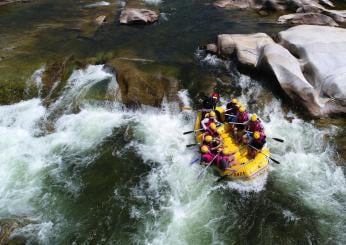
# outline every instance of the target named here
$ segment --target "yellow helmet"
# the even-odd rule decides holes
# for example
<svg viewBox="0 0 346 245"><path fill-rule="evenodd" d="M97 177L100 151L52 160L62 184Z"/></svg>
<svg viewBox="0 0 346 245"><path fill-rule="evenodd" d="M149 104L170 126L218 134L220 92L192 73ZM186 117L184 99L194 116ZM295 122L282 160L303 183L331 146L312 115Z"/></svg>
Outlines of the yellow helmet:
<svg viewBox="0 0 346 245"><path fill-rule="evenodd" d="M215 117L216 115L217 114L213 111L212 110L209 114L209 117Z"/></svg>
<svg viewBox="0 0 346 245"><path fill-rule="evenodd" d="M209 129L216 130L216 124L214 123L210 123L209 127L211 128Z"/></svg>
<svg viewBox="0 0 346 245"><path fill-rule="evenodd" d="M213 139L211 135L207 135L205 138L205 142L209 143L209 141L210 143Z"/></svg>
<svg viewBox="0 0 346 245"><path fill-rule="evenodd" d="M252 122L256 122L257 120L257 115L256 114L252 114L251 119Z"/></svg>
<svg viewBox="0 0 346 245"><path fill-rule="evenodd" d="M224 156L225 155L230 155L231 151L227 148L224 148L222 152Z"/></svg>
<svg viewBox="0 0 346 245"><path fill-rule="evenodd" d="M245 112L245 110L246 110L244 106L241 106L239 109L240 114L241 113Z"/></svg>
<svg viewBox="0 0 346 245"><path fill-rule="evenodd" d="M234 104L237 104L238 102L238 100L234 98L230 101Z"/></svg>
<svg viewBox="0 0 346 245"><path fill-rule="evenodd" d="M204 117L207 118L209 117L209 113L206 113Z"/></svg>
<svg viewBox="0 0 346 245"><path fill-rule="evenodd" d="M242 104L238 101L236 104L236 105L238 108L242 107Z"/></svg>
<svg viewBox="0 0 346 245"><path fill-rule="evenodd" d="M201 148L201 152L204 153L208 153L209 151L209 149L207 145L203 145Z"/></svg>
<svg viewBox="0 0 346 245"><path fill-rule="evenodd" d="M260 132L256 131L255 131L253 135L255 139L259 139L260 137Z"/></svg>
<svg viewBox="0 0 346 245"><path fill-rule="evenodd" d="M217 128L217 132L220 136L223 132L222 128Z"/></svg>

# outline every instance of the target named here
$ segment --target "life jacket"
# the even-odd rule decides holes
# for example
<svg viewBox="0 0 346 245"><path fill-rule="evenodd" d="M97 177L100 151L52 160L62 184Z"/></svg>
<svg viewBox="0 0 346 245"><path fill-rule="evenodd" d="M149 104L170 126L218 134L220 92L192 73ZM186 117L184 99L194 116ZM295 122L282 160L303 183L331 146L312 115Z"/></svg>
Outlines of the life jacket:
<svg viewBox="0 0 346 245"><path fill-rule="evenodd" d="M237 115L237 122L239 123L243 123L248 121L249 120L248 111L247 113L246 111L242 113L238 112Z"/></svg>
<svg viewBox="0 0 346 245"><path fill-rule="evenodd" d="M207 153L203 153L202 155L202 159L203 161L208 163L213 160L214 156L215 155L210 152Z"/></svg>
<svg viewBox="0 0 346 245"><path fill-rule="evenodd" d="M261 149L262 149L266 142L266 134L265 136L264 132L260 132L260 138L258 139L252 138L251 143L250 141L250 145L260 150Z"/></svg>
<svg viewBox="0 0 346 245"><path fill-rule="evenodd" d="M257 118L256 122L254 122L250 121L249 126L249 131L254 132L256 131L263 132L264 128L260 120L258 119Z"/></svg>

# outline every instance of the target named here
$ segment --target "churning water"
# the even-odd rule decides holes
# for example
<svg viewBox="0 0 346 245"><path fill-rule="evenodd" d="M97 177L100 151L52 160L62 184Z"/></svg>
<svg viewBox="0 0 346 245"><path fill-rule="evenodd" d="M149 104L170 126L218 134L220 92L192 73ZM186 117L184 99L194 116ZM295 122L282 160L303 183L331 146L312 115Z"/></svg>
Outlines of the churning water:
<svg viewBox="0 0 346 245"><path fill-rule="evenodd" d="M195 149L186 149L185 145L195 141L192 135L185 136L181 133L192 129L194 121L194 111L181 111L178 105L192 106L187 90L179 91L180 101L169 103L163 102L161 108L146 107L136 111L124 108L118 96L116 101L96 101L87 97L96 85L105 87L105 94L114 94L118 89L114 75L106 71L99 65L76 71L72 74L61 96L49 108L43 107L40 97L0 108L0 218L23 217L30 219L31 223L12 234L26 236L32 244L68 243L103 244L107 243L164 244L237 244L247 242L277 243L314 242L345 243L346 209L346 185L345 176L341 168L336 166L334 160L334 148L325 139L326 134L331 138L339 128L332 127L317 129L312 122L305 122L291 112L284 112L280 102L274 99L255 109L265 122L268 136L284 138L284 144L268 140L274 158L280 161L280 165L272 165L268 174L250 182L215 182L218 178L210 172L201 180L196 180L201 167L197 164L189 164L198 157ZM263 88L246 76L235 73L235 78L241 87L244 94L239 98L245 105L249 97L261 95ZM47 131L43 125L47 123L46 118L51 118L52 130ZM209 55L208 59L218 63Z"/></svg>

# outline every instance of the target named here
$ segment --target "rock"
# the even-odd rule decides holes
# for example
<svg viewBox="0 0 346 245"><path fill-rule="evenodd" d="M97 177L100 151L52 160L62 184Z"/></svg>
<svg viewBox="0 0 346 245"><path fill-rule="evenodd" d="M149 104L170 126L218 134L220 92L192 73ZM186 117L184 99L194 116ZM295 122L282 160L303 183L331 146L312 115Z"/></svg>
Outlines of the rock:
<svg viewBox="0 0 346 245"><path fill-rule="evenodd" d="M346 58L346 30L341 28L326 26L302 25L280 32L278 36L279 44L277 44L267 35L263 33L251 34L246 35L226 34L219 35L217 45L218 53L226 57L235 56L239 63L252 70L255 69L260 72L269 71L275 78L285 93L298 104L304 106L309 113L314 116L325 116L332 114L346 113Z"/></svg>
<svg viewBox="0 0 346 245"><path fill-rule="evenodd" d="M207 44L206 47L206 51L213 54L217 53L217 45L213 43L211 44Z"/></svg>
<svg viewBox="0 0 346 245"><path fill-rule="evenodd" d="M33 222L29 220L25 219L3 219L1 220L0 221L0 244L26 244L26 239L23 237L18 236L12 237L11 236L11 235L16 229L21 228Z"/></svg>
<svg viewBox="0 0 346 245"><path fill-rule="evenodd" d="M241 1L223 0L219 0L214 3L214 6L221 8L239 9L246 9L251 7L250 2L251 1Z"/></svg>
<svg viewBox="0 0 346 245"><path fill-rule="evenodd" d="M152 23L157 21L159 17L158 13L154 11L146 9L134 8L126 8L121 11L120 18L120 23L123 24L147 24Z"/></svg>
<svg viewBox="0 0 346 245"><path fill-rule="evenodd" d="M160 106L165 96L169 102L176 100L179 84L179 83L176 79L165 72L159 67L155 67L154 72L146 72L141 68L140 68L133 62L118 60L111 60L106 64L114 68L118 84L119 84L122 102L127 106L136 107L141 105ZM151 68L154 65L150 65Z"/></svg>
<svg viewBox="0 0 346 245"><path fill-rule="evenodd" d="M44 99L45 105L48 105L52 102L59 96L65 85L67 80L73 71L76 67L75 61L73 57L67 57L62 60L51 63L46 65L44 72L42 76L42 90L41 95Z"/></svg>
<svg viewBox="0 0 346 245"><path fill-rule="evenodd" d="M0 6L2 6L15 3L26 3L30 1L28 0L1 0L0 2Z"/></svg>
<svg viewBox="0 0 346 245"><path fill-rule="evenodd" d="M218 53L224 56L230 56L234 53L237 57L237 59L241 64L249 66L253 68L256 67L258 59L260 52L260 48L266 44L274 43L272 39L268 35L264 33L257 33L255 34L242 35L234 34L224 34L218 35L217 42L218 49Z"/></svg>
<svg viewBox="0 0 346 245"><path fill-rule="evenodd" d="M99 25L102 25L105 21L106 23L106 16L104 15L100 15L102 16L98 16L95 20L95 23Z"/></svg>
<svg viewBox="0 0 346 245"><path fill-rule="evenodd" d="M285 1L281 0L217 0L213 5L220 8L237 9L256 9L260 15L265 16L268 14L265 10L271 10L280 11L287 10L294 11L298 13L319 13L322 15L285 15L279 18L281 23L298 24L310 24L325 25L336 26L336 22L342 23L346 23L346 10L331 10L324 7L323 5L330 7L334 7L333 3L328 0L289 0ZM334 20L333 21L325 16L328 16Z"/></svg>
<svg viewBox="0 0 346 245"><path fill-rule="evenodd" d="M259 70L270 70L273 74L283 90L284 90L289 97L295 101L298 101L311 111L313 115L314 114L319 115L319 110L323 105L319 102L317 91L313 87L306 79L303 74L300 68L300 63L295 57L279 44L273 43L274 44L265 45L262 50L261 57L260 57L258 66Z"/></svg>
<svg viewBox="0 0 346 245"><path fill-rule="evenodd" d="M310 83L317 89L320 95L334 98L346 105L346 58L346 30L341 28L321 26L303 25L288 29L279 33L279 40L281 44L300 59L303 65L302 69L310 79Z"/></svg>
<svg viewBox="0 0 346 245"><path fill-rule="evenodd" d="M321 25L338 26L338 25L331 17L318 13L293 13L295 14L291 14L280 16L277 21L277 22L281 24L302 24Z"/></svg>

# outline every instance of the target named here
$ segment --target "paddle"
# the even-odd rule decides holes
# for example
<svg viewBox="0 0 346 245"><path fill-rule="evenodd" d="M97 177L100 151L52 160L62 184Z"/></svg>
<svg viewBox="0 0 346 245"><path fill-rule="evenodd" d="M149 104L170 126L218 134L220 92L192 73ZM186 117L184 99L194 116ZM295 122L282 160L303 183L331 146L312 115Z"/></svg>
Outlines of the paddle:
<svg viewBox="0 0 346 245"><path fill-rule="evenodd" d="M198 157L198 158L191 162L190 161L190 165L191 165L198 161L199 159L200 161L200 157Z"/></svg>
<svg viewBox="0 0 346 245"><path fill-rule="evenodd" d="M186 145L187 149L189 147L195 146L200 144L198 143L192 143L194 144L190 144Z"/></svg>
<svg viewBox="0 0 346 245"><path fill-rule="evenodd" d="M216 154L215 156L208 164L203 170L202 168L202 172L201 170L197 177L197 179L201 179L200 178L202 175L203 173L203 177L206 171L211 165L212 163L216 158L219 154Z"/></svg>
<svg viewBox="0 0 346 245"><path fill-rule="evenodd" d="M285 141L283 139L272 137L268 137L267 135L267 138L269 138L282 143ZM245 131L248 133L254 134L252 133L254 132L249 131Z"/></svg>
<svg viewBox="0 0 346 245"><path fill-rule="evenodd" d="M202 128L201 129L189 131L183 133L183 135L189 134L195 132L201 131L205 129Z"/></svg>
<svg viewBox="0 0 346 245"><path fill-rule="evenodd" d="M226 114L224 115L232 117L238 117L236 115Z"/></svg>
<svg viewBox="0 0 346 245"><path fill-rule="evenodd" d="M258 153L261 153L274 162L278 164L280 164L280 162L270 157L258 149L254 147L249 144L248 145L248 146L258 151L260 152Z"/></svg>

